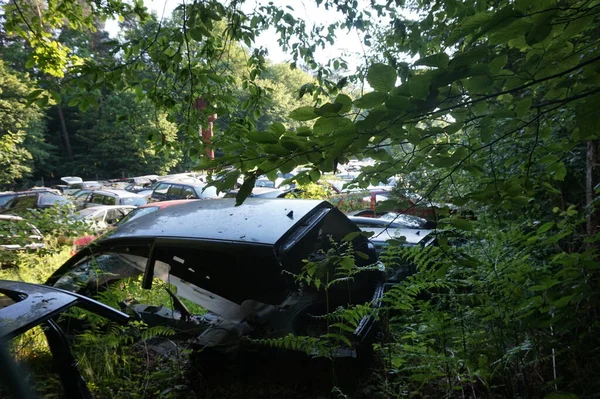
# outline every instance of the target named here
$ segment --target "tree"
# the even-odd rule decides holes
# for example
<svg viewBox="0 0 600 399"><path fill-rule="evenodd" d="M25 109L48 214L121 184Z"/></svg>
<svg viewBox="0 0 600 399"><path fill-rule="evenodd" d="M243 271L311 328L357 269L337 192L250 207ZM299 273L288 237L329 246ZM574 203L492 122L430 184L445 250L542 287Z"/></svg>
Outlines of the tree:
<svg viewBox="0 0 600 399"><path fill-rule="evenodd" d="M81 150L74 156L73 169L85 176L97 176L103 178L161 173L166 174L181 161L181 154L177 148L172 148L177 136L176 126L166 120L165 114L157 111L149 101L137 101L134 93L127 92L112 94L102 99L102 108L91 109L83 114L75 137Z"/></svg>
<svg viewBox="0 0 600 399"><path fill-rule="evenodd" d="M16 73L5 66L4 62L0 59L0 184L13 184L31 174L35 155L35 162L42 165L49 160L51 148L43 142L43 134L45 129L42 110L36 104L29 104L28 98L34 86L31 81L28 81L27 76Z"/></svg>

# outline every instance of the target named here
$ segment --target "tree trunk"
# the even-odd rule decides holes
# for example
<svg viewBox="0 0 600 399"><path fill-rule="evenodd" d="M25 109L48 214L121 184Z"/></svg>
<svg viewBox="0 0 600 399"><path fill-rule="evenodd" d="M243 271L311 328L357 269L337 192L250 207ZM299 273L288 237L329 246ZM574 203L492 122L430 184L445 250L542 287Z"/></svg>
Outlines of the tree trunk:
<svg viewBox="0 0 600 399"><path fill-rule="evenodd" d="M58 109L58 113L61 126L62 133L63 139L67 153L68 159L70 161L74 160L73 159L72 149L71 148L69 135L67 130L63 112L61 104L57 105Z"/></svg>
<svg viewBox="0 0 600 399"><path fill-rule="evenodd" d="M594 189L596 185L600 182L598 170L600 162L598 151L598 140L591 140L587 142L586 188L586 198L587 220L587 233L592 236L597 231L600 209L594 209L592 202L593 202L595 196Z"/></svg>

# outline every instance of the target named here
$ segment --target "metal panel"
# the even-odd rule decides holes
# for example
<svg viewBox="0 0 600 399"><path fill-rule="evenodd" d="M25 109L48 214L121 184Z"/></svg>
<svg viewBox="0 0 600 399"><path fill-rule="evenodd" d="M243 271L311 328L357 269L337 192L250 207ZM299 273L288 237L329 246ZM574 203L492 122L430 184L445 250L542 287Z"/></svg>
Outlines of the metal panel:
<svg viewBox="0 0 600 399"><path fill-rule="evenodd" d="M76 305L84 309L91 311L116 322L125 323L129 320L129 316L104 304L80 295L55 288L39 285L12 281L0 280L0 292L12 299L15 303L0 310L0 336L10 338L20 334Z"/></svg>
<svg viewBox="0 0 600 399"><path fill-rule="evenodd" d="M332 207L329 203L323 201L284 199L255 199L249 198L240 206L235 206L235 199L220 199L195 201L166 208L127 223L112 232L109 239L115 239L127 237L163 237L196 238L228 241L273 244L306 216L317 209Z"/></svg>

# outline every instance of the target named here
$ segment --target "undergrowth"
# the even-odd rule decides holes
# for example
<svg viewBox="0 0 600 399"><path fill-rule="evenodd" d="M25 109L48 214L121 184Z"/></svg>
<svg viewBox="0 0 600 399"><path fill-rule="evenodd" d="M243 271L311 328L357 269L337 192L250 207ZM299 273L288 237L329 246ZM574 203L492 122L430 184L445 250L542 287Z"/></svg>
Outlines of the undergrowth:
<svg viewBox="0 0 600 399"><path fill-rule="evenodd" d="M575 210L556 215L556 221L543 225L495 224L488 220L480 220L466 245L422 248L391 248L383 259L416 263L418 272L388 291L384 301L390 316L389 339L376 347L386 360L385 375L398 392L413 397L451 397L558 398L595 397L600 390L600 382L595 378L590 378L600 366L598 358L600 325L598 321L599 289L598 235L587 237L578 233L581 222Z"/></svg>

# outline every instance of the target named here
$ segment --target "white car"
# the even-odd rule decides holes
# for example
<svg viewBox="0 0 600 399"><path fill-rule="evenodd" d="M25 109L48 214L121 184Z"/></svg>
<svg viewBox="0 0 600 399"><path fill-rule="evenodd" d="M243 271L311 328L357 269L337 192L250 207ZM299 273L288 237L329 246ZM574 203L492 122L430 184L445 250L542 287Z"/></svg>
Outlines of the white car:
<svg viewBox="0 0 600 399"><path fill-rule="evenodd" d="M33 225L24 221L22 217L11 215L0 215L0 250L22 250L27 249L34 250L44 248L43 237L42 233Z"/></svg>
<svg viewBox="0 0 600 399"><path fill-rule="evenodd" d="M106 205L101 205L83 209L73 214L73 218L79 221L83 221L89 224L94 231L101 231L109 227L114 225L134 209L136 209L136 206L126 205L116 205L112 206Z"/></svg>

